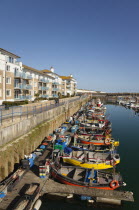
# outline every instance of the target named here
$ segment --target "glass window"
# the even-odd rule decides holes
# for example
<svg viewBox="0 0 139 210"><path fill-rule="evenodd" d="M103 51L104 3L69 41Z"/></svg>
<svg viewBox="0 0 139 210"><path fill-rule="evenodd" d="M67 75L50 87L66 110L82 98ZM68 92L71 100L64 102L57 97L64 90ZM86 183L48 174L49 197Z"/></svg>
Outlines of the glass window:
<svg viewBox="0 0 139 210"><path fill-rule="evenodd" d="M7 72L8 71L10 71L10 66L8 64L6 67Z"/></svg>
<svg viewBox="0 0 139 210"><path fill-rule="evenodd" d="M10 77L6 77L6 84L11 84L11 78Z"/></svg>
<svg viewBox="0 0 139 210"><path fill-rule="evenodd" d="M11 57L9 57L9 62L12 63L14 62L14 59Z"/></svg>
<svg viewBox="0 0 139 210"><path fill-rule="evenodd" d="M11 96L11 90L6 90L6 96Z"/></svg>

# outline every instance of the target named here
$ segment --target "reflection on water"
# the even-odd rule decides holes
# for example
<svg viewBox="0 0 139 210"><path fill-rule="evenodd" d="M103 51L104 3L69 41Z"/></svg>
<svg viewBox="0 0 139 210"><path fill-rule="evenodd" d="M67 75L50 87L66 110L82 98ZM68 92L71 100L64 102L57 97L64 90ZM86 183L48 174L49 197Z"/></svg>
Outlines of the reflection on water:
<svg viewBox="0 0 139 210"><path fill-rule="evenodd" d="M120 141L120 145L118 149L121 158L121 162L117 168L118 171L122 174L124 182L126 182L127 186L122 189L134 192L135 203L128 202L126 202L120 207L116 207L116 209L129 210L129 209L136 210L138 209L139 205L137 205L137 201L139 193L138 194L139 186L138 176L139 172L139 121L139 117L133 110L127 109L123 107L114 105L107 105L107 114L108 118L112 123L112 134L115 139ZM77 201L74 203L66 203L68 202L62 200L60 201L53 200L51 201L47 199L43 202L41 209L42 210L46 209L49 210L62 210L67 209L67 210L71 209L73 210L79 208L77 209L83 210L87 209L89 210L93 208L88 206L87 206L86 202L81 202ZM113 208L112 206L98 206L100 207L95 207L96 210Z"/></svg>

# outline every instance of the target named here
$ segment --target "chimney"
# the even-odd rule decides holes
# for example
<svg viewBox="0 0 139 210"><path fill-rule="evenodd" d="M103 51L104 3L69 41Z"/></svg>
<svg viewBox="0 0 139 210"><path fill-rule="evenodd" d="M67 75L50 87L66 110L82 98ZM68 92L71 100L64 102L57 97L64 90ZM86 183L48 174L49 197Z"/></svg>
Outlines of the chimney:
<svg viewBox="0 0 139 210"><path fill-rule="evenodd" d="M50 71L53 72L54 72L54 68L52 67L50 67Z"/></svg>

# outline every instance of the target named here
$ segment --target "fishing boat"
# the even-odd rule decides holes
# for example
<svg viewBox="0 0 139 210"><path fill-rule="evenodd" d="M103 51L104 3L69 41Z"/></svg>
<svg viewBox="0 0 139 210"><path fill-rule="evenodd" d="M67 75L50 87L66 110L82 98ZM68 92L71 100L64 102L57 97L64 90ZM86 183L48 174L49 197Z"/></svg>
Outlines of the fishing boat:
<svg viewBox="0 0 139 210"><path fill-rule="evenodd" d="M51 164L51 174L53 178L64 184L75 186L93 188L109 190L113 190L121 186L125 186L125 184L122 179L121 175L117 173L108 173L105 171L99 171L92 169L81 168L73 166L64 166L56 167L54 163L52 166Z"/></svg>
<svg viewBox="0 0 139 210"><path fill-rule="evenodd" d="M116 165L120 163L120 158L119 154L118 154L114 152L108 153L96 152L85 150L80 150L76 151L72 151L68 154L65 154L64 152L63 156L61 156L63 160L63 162L73 165L82 167L87 168L93 168L97 170L108 169L108 168L112 168Z"/></svg>
<svg viewBox="0 0 139 210"><path fill-rule="evenodd" d="M84 145L80 144L75 144L77 145L71 145L70 147L75 151L81 150L82 151L84 150L96 152L101 152L106 153L104 152L109 153L107 152L111 153L109 152L114 151L116 150L116 147L115 146L111 144L112 145L97 145L89 144L91 145L82 144Z"/></svg>
<svg viewBox="0 0 139 210"><path fill-rule="evenodd" d="M86 135L78 135L78 139L77 137L78 142L80 142L82 144L87 144L102 145L109 145L114 142L114 139L113 139L108 135L104 137L103 135L94 135L90 136Z"/></svg>

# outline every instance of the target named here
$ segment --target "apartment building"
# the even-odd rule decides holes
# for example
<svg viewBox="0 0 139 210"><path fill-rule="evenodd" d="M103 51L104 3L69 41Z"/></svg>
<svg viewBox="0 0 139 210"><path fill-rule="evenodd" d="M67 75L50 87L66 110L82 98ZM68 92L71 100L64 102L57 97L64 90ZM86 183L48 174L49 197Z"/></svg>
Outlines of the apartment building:
<svg viewBox="0 0 139 210"><path fill-rule="evenodd" d="M60 76L54 72L54 68L52 67L51 66L50 70L45 69L40 71L45 74L53 77L54 79L54 81L52 83L52 97L58 97L58 93L61 93L61 90L62 80Z"/></svg>
<svg viewBox="0 0 139 210"><path fill-rule="evenodd" d="M3 101L11 101L34 100L37 96L44 98L58 97L59 93L63 95L67 95L68 92L71 95L75 94L77 89L76 86L77 82L76 81L72 76L72 75L68 77L61 76L55 73L53 67L50 68L50 70L45 69L43 70L38 70L23 64L20 60L19 62L20 57L8 51L1 48L0 49L0 103L1 105Z"/></svg>
<svg viewBox="0 0 139 210"><path fill-rule="evenodd" d="M38 94L38 96L44 98L48 98L53 97L52 90L52 84L55 80L56 79L52 76L45 74L42 72L31 67L24 65L23 66L23 70L26 74L30 74L32 78L30 81L29 81L31 86L29 94L32 98L33 101L36 97L36 94Z"/></svg>
<svg viewBox="0 0 139 210"><path fill-rule="evenodd" d="M72 75L68 76L60 76L62 80L62 90L61 91L62 95L66 96L67 94L71 95L75 95L77 91L77 82L73 77Z"/></svg>
<svg viewBox="0 0 139 210"><path fill-rule="evenodd" d="M14 99L14 74L16 70L22 70L22 63L20 62L18 62L18 60L20 57L16 55L1 48L0 49L0 103L1 105L2 101L13 101Z"/></svg>

